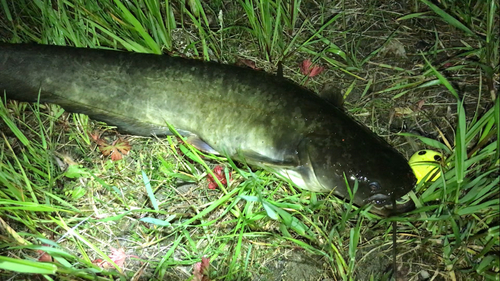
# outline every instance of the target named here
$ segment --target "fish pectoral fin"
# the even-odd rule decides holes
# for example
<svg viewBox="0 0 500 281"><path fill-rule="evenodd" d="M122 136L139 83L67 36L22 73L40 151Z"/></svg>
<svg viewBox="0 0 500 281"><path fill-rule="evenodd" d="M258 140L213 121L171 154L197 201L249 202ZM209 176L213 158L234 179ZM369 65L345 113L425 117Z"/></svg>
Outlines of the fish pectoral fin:
<svg viewBox="0 0 500 281"><path fill-rule="evenodd" d="M319 180L313 164L315 159L310 158L312 157L311 152L312 148L316 147L322 138L318 138L314 135L309 135L302 139L299 144L297 148L297 164L293 167L282 169L279 173L283 176L287 177L299 187L308 190L316 192L330 192L333 187L325 186Z"/></svg>
<svg viewBox="0 0 500 281"><path fill-rule="evenodd" d="M294 167L298 165L298 158L294 156L286 157L283 159L278 159L263 155L255 151L241 151L238 158L241 158L249 164L257 165L264 168L270 168L277 167L281 168Z"/></svg>
<svg viewBox="0 0 500 281"><path fill-rule="evenodd" d="M308 166L297 166L299 167L289 168L277 169L276 172L281 176L289 180L296 186L305 190L316 192L327 192L331 190L326 189L318 182L313 170Z"/></svg>
<svg viewBox="0 0 500 281"><path fill-rule="evenodd" d="M332 84L325 84L319 94L320 97L326 100L332 104L333 105L342 110L346 110L344 108L344 98L341 92L341 90Z"/></svg>
<svg viewBox="0 0 500 281"><path fill-rule="evenodd" d="M199 150L205 153L219 155L219 152L214 149L200 138L197 135L191 134L188 137L187 135L186 142L188 143Z"/></svg>
<svg viewBox="0 0 500 281"><path fill-rule="evenodd" d="M312 171L310 166L306 166L300 165L299 158L295 154L283 158L285 159L275 159L258 153L254 151L247 151L243 153L244 159L248 164L252 164L273 172L284 179L292 182L296 186L303 189L314 191L323 191L316 183L313 170Z"/></svg>

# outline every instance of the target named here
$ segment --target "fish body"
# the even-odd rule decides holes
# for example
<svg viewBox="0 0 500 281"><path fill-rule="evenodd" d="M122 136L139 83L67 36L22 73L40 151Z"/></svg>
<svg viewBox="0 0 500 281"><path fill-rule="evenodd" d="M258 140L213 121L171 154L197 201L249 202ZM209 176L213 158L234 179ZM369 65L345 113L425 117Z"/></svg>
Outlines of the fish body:
<svg viewBox="0 0 500 281"><path fill-rule="evenodd" d="M146 136L169 134L168 123L196 147L202 150L225 155L235 160L268 169L291 180L297 187L318 192L333 192L340 197L349 199L345 178L349 181L351 188L356 179L360 185L352 201L360 206L373 202L383 206L404 195L414 187L415 177L405 158L381 138L353 119L337 107L324 100L314 93L284 78L261 72L234 66L170 56L68 47L24 44L0 44L0 91L5 91L6 98L31 102L38 101L58 104L68 111L86 114L93 119L103 121L131 134ZM382 208L378 213L387 214Z"/></svg>

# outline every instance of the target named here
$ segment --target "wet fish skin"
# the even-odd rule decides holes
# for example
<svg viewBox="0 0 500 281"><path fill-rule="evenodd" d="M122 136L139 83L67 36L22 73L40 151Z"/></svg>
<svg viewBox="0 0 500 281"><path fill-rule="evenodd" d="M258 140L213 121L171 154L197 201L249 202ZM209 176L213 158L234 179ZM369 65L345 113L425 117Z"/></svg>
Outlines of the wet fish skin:
<svg viewBox="0 0 500 281"><path fill-rule="evenodd" d="M335 194L343 198L349 198L344 179L344 173L352 187L355 179L359 181L359 188L353 200L359 206L374 202L383 206L404 195L413 188L416 180L405 158L386 142L335 106L322 99L312 92L288 80L265 73L234 66L169 56L67 47L24 44L0 44L0 90L5 91L7 98L33 102L37 100L40 90L40 101L58 104L70 112L84 113L96 120L103 121L131 134L147 136L170 134L166 124L168 122L200 149L226 155L236 160L271 170L282 176L290 178L296 186L312 191L327 192L334 190ZM376 212L386 216L392 211L382 208Z"/></svg>

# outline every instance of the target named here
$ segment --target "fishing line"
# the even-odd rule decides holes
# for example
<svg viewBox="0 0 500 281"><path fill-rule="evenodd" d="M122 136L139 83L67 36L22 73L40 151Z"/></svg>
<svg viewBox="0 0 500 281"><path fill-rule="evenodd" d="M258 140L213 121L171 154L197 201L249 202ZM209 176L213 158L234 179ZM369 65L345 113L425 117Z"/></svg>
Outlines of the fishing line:
<svg viewBox="0 0 500 281"><path fill-rule="evenodd" d="M395 219L392 223L393 231L392 235L393 241L393 271L395 281L397 278L397 267L396 262L397 248L396 250L397 242L396 238L397 232L397 228L396 230L397 224L396 220ZM392 203L394 207L393 210L395 210L396 202L396 200L393 195L392 201L393 201Z"/></svg>

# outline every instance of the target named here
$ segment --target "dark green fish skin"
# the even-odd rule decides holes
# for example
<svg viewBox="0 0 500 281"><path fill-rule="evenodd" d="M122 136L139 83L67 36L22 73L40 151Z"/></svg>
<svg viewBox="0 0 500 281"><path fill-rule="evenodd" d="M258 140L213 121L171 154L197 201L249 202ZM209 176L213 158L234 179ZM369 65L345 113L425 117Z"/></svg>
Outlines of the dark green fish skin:
<svg viewBox="0 0 500 281"><path fill-rule="evenodd" d="M392 211L382 208L414 188L416 180L405 158L382 139L347 115L342 110L322 99L312 92L288 80L265 73L239 67L169 56L67 47L21 44L0 44L0 89L10 99L33 102L37 100L40 90L40 102L57 103L68 111L87 114L92 118L118 127L121 131L144 136L169 134L167 122L171 124L195 146L203 150L223 154L239 161L271 170L290 179L297 186L311 191L326 192L333 190L336 195L349 199L344 178L344 172L352 187L356 178L360 184L353 202L360 207L368 203L377 203L381 208L376 212L385 216Z"/></svg>

